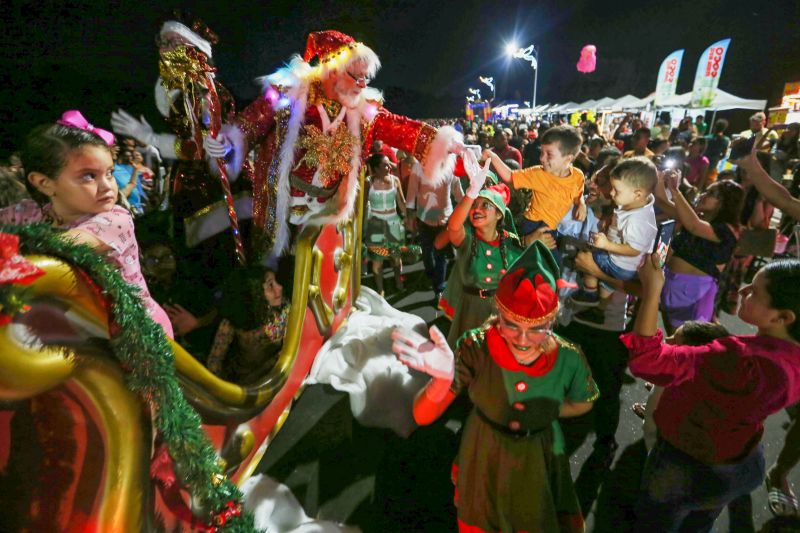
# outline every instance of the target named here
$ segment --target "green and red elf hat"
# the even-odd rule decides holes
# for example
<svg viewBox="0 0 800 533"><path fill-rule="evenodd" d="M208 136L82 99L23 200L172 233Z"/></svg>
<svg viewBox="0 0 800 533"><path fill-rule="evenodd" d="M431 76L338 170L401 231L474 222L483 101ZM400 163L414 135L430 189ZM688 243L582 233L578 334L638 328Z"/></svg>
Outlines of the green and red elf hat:
<svg viewBox="0 0 800 533"><path fill-rule="evenodd" d="M504 183L500 183L483 189L479 192L478 196L484 198L490 202L503 214L503 218L506 224L505 228L516 234L516 229L514 223L512 214L508 208L511 197L511 192L508 186Z"/></svg>
<svg viewBox="0 0 800 533"><path fill-rule="evenodd" d="M541 241L534 241L508 269L508 273L500 280L495 295L497 309L516 322L535 326L547 323L554 319L559 309L558 289L573 286L560 278L560 269L550 250Z"/></svg>

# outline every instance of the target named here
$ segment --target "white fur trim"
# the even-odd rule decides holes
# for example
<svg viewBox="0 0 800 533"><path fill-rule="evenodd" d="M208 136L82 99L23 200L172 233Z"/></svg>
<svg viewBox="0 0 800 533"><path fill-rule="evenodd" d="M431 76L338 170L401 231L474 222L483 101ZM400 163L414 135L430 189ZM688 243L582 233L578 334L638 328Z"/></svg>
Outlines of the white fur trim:
<svg viewBox="0 0 800 533"><path fill-rule="evenodd" d="M451 126L445 126L438 129L437 133L433 141L425 158L421 163L424 171L424 176L432 186L436 187L443 181L445 177L453 172L456 158L450 152L454 141L463 142L463 135Z"/></svg>
<svg viewBox="0 0 800 533"><path fill-rule="evenodd" d="M168 34L175 34L191 45L203 52L208 58L212 58L212 50L211 43L204 39L180 22L174 21L166 21L163 25L160 32L160 36L164 36Z"/></svg>
<svg viewBox="0 0 800 533"><path fill-rule="evenodd" d="M157 109L161 115L165 118L169 116L170 108L172 104L177 98L180 93L180 89L174 89L167 93L163 85L162 79L159 77L156 82L154 90L154 97Z"/></svg>
<svg viewBox="0 0 800 533"><path fill-rule="evenodd" d="M294 55L286 65L270 75L260 77L255 80L260 84L263 91L267 91L274 87L281 87L286 96L295 101L299 99L301 92L307 92L307 87L304 87L307 83L312 74L313 70L299 55Z"/></svg>
<svg viewBox="0 0 800 533"><path fill-rule="evenodd" d="M279 258L288 247L290 234L289 227L290 182L290 172L294 165L295 155L295 150L300 129L305 119L308 94L308 83L301 83L294 91L297 96L293 101L286 137L282 145L280 154L276 154L279 158L278 181L278 194L276 206L276 221L277 229L272 248L268 254L269 260Z"/></svg>

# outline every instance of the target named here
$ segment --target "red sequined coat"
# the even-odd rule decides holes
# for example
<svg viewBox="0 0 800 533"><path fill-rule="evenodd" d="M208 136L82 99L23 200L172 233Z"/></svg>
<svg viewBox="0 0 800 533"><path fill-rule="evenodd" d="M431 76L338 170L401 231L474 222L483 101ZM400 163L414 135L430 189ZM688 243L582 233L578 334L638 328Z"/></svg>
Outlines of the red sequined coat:
<svg viewBox="0 0 800 533"><path fill-rule="evenodd" d="M445 154L433 156L430 151L438 131L427 124L391 113L376 102L365 100L355 109L343 108L341 104L326 98L318 81L289 94L279 92L277 87L270 87L264 96L255 101L238 115L236 125L243 136L237 149L246 150L255 149L253 226L262 230L275 251L280 252L288 243L287 219L293 224L303 224L310 220L322 224L338 222L352 213L358 186L360 172L373 141L379 139L389 146L408 152L423 163L432 158L442 159Z"/></svg>

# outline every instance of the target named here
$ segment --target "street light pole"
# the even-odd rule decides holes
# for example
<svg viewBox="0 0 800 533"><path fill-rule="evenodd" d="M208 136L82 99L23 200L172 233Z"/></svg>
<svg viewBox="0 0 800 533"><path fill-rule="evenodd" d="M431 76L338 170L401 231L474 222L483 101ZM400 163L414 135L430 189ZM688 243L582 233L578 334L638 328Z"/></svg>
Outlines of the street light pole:
<svg viewBox="0 0 800 533"><path fill-rule="evenodd" d="M538 49L537 52L537 63L535 67L534 68L534 85L533 90L532 109L536 109L536 100L538 80Z"/></svg>
<svg viewBox="0 0 800 533"><path fill-rule="evenodd" d="M506 51L510 57L526 60L530 62L531 66L534 70L534 79L532 105L533 110L536 106L536 100L538 80L538 72L539 50L535 45L531 45L526 48L518 48L516 43L509 43L506 47Z"/></svg>

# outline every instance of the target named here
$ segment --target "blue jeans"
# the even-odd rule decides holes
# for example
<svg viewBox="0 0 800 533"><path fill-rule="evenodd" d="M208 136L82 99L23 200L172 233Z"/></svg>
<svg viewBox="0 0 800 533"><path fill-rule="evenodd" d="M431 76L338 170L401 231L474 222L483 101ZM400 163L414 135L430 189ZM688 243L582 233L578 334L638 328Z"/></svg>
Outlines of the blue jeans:
<svg viewBox="0 0 800 533"><path fill-rule="evenodd" d="M442 292L446 284L447 264L447 256L445 250L437 250L434 246L434 240L439 233L446 230L446 226L433 226L426 224L418 219L417 222L418 238L422 252L422 257L426 274L431 280L434 292Z"/></svg>
<svg viewBox="0 0 800 533"><path fill-rule="evenodd" d="M637 271L624 269L616 265L611 261L609 252L605 250L594 250L592 254L595 262L602 272L616 279L626 281L633 279L637 276ZM612 292L616 289L602 281L599 281L599 285L605 289Z"/></svg>
<svg viewBox="0 0 800 533"><path fill-rule="evenodd" d="M700 532L710 532L714 522L725 506L733 500L754 490L762 484L766 473L762 446L760 444L744 458L735 463L711 465L700 462L660 438L648 456L642 479L640 494L636 506L636 524L633 531L637 533Z"/></svg>

